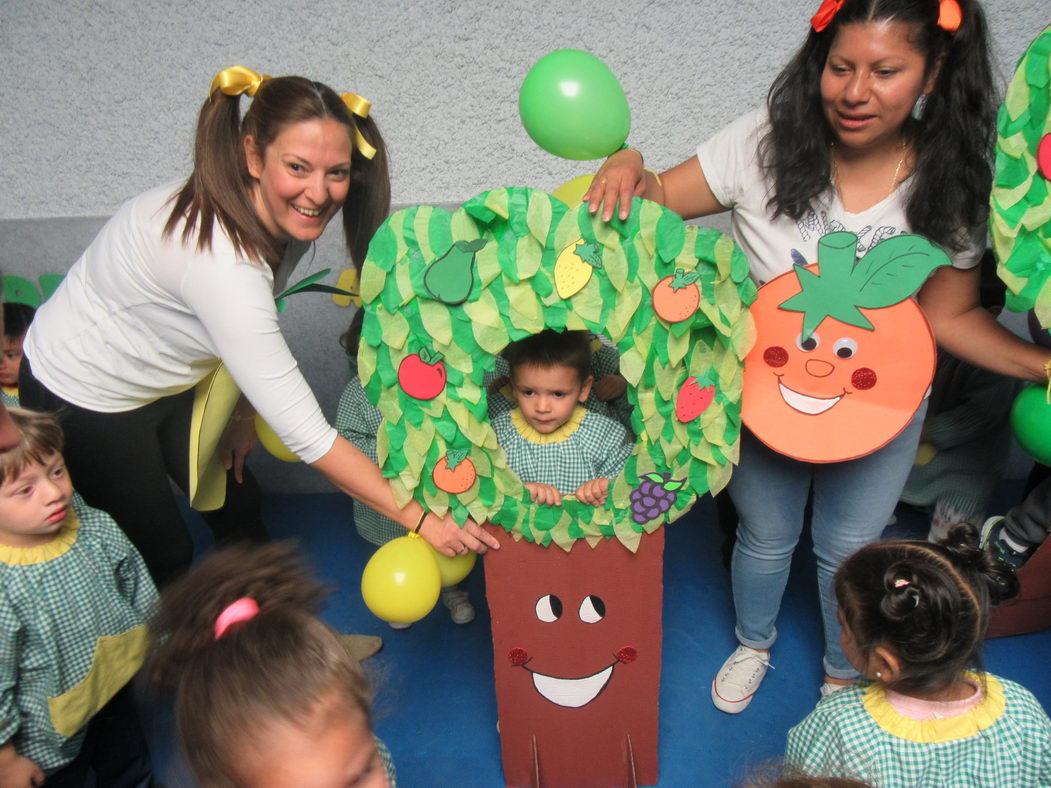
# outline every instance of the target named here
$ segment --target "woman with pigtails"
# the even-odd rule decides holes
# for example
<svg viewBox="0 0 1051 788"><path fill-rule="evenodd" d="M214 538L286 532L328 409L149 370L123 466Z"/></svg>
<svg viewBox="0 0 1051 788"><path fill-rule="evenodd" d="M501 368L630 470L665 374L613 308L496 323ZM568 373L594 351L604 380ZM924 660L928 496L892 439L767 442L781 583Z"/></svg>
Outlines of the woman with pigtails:
<svg viewBox="0 0 1051 788"><path fill-rule="evenodd" d="M477 526L431 516L414 502L400 509L377 466L330 427L281 335L273 296L283 290L293 268L341 208L349 256L360 266L370 238L389 211L390 189L385 145L365 99L297 76L271 78L238 65L217 74L199 115L193 172L184 183L163 185L130 200L108 222L39 313L26 340L21 385L25 407L58 411L67 437L66 457L74 485L90 504L111 514L140 551L161 586L186 571L192 557L192 542L170 489L169 478L188 491L190 427L195 385L224 363L242 393L219 446L228 474L224 508L204 515L220 542L267 538L259 517L259 489L243 462L255 441L253 419L257 411L291 450L342 490L418 533L448 556L497 545ZM246 93L252 100L242 118L241 98Z"/></svg>

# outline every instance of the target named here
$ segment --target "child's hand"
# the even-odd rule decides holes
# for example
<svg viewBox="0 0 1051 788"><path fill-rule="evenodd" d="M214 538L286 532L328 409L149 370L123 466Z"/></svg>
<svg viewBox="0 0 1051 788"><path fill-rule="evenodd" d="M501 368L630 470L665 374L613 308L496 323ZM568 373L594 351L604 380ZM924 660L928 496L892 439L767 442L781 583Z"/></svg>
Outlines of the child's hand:
<svg viewBox="0 0 1051 788"><path fill-rule="evenodd" d="M578 488L575 495L580 502L593 506L598 506L604 504L607 497L609 482L609 478L598 478L587 481Z"/></svg>
<svg viewBox="0 0 1051 788"><path fill-rule="evenodd" d="M623 395L626 390L627 382L625 378L618 374L612 374L604 377L595 382L593 389L594 393L600 400L609 401L617 398Z"/></svg>
<svg viewBox="0 0 1051 788"><path fill-rule="evenodd" d="M18 754L10 743L0 748L0 785L13 788L31 788L44 785L45 774L35 762Z"/></svg>
<svg viewBox="0 0 1051 788"><path fill-rule="evenodd" d="M556 488L550 485L542 484L538 483L524 482L525 487L529 490L531 501L538 504L543 505L557 506L561 504L561 496Z"/></svg>

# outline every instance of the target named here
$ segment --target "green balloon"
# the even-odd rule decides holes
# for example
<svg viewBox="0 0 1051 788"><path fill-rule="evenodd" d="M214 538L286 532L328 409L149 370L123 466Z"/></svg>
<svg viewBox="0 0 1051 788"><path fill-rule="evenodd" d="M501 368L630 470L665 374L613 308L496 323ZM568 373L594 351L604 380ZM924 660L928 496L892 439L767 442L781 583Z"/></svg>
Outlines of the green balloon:
<svg viewBox="0 0 1051 788"><path fill-rule="evenodd" d="M605 63L590 53L572 49L563 49L551 53L538 60L525 77L519 93L519 112L527 133L543 149L562 158L577 160L604 158L619 149L626 141L630 127L630 111L621 85Z"/></svg>
<svg viewBox="0 0 1051 788"><path fill-rule="evenodd" d="M1051 406L1047 401L1047 385L1032 384L1024 388L1016 398L1012 406L1010 418L1013 431L1018 442L1029 455L1042 464L1051 465Z"/></svg>

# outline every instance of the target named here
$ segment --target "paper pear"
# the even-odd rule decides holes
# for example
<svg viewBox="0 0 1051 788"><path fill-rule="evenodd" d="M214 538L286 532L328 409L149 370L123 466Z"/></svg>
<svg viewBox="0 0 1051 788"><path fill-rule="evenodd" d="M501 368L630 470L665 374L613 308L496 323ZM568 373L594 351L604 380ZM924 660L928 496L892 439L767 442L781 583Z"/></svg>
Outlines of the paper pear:
<svg viewBox="0 0 1051 788"><path fill-rule="evenodd" d="M423 278L424 287L433 298L448 305L457 305L467 300L471 292L474 279L474 256L486 243L486 239L476 239L472 241L456 241L445 254L430 264L424 273Z"/></svg>

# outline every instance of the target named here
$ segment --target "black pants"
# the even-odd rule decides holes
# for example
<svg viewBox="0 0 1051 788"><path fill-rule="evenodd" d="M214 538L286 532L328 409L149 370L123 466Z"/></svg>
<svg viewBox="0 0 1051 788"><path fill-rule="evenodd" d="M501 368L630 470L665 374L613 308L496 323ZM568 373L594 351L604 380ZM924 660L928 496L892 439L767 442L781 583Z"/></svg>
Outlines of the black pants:
<svg viewBox="0 0 1051 788"><path fill-rule="evenodd" d="M180 513L169 480L173 480L184 493L189 490L189 437L194 393L192 389L122 413L103 413L81 408L60 398L34 378L28 358L24 358L20 369L19 396L23 407L57 413L65 434L64 458L75 488L88 504L111 515L142 555L157 585L161 587L187 571L193 556L193 541ZM220 545L244 540L263 541L269 540L261 520L261 493L254 477L246 468L240 485L228 474L225 506L217 511L200 513Z"/></svg>
<svg viewBox="0 0 1051 788"><path fill-rule="evenodd" d="M127 684L91 720L79 754L74 760L46 778L45 788L82 788L89 785L89 776L93 774L97 788L146 788L154 785L151 761L131 687Z"/></svg>
<svg viewBox="0 0 1051 788"><path fill-rule="evenodd" d="M1047 538L1051 530L1051 477L1044 473L1037 484L1028 492L1022 502L1008 511L1005 517L1004 531L1012 540L1028 547L1039 547Z"/></svg>

